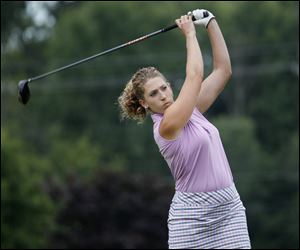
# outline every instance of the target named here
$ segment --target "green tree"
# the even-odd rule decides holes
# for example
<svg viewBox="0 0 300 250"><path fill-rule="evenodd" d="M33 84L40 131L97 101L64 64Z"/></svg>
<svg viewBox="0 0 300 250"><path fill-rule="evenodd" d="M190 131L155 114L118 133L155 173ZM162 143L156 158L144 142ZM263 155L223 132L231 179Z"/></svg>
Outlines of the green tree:
<svg viewBox="0 0 300 250"><path fill-rule="evenodd" d="M28 25L28 19L24 18L24 15L26 6L25 1L1 1L1 54L3 49L4 51L10 38L13 36L15 41L18 40L20 41L22 38L22 28L26 25Z"/></svg>
<svg viewBox="0 0 300 250"><path fill-rule="evenodd" d="M248 118L242 117L218 117L212 120L220 132L226 153L233 173L233 177L245 206L247 212L249 232L253 248L268 248L281 249L286 248L295 249L299 244L299 225L298 221L299 215L299 174L299 146L298 133L295 134L282 145L283 150L279 151L277 155L270 155L265 148L263 148L255 138L255 128L254 121ZM289 225L285 231L277 230L287 224Z"/></svg>
<svg viewBox="0 0 300 250"><path fill-rule="evenodd" d="M37 157L31 153L26 144L14 137L5 129L1 129L1 248L8 249L22 249L43 248L47 246L48 242L48 237L54 226L55 207L45 190L43 184L43 172L49 163L41 158Z"/></svg>

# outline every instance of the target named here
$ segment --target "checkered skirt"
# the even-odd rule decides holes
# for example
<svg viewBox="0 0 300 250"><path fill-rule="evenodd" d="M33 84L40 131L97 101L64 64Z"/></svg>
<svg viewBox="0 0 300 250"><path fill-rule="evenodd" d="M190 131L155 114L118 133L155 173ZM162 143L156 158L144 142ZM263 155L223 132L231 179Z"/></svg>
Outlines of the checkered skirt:
<svg viewBox="0 0 300 250"><path fill-rule="evenodd" d="M215 191L194 193L176 191L173 198L172 203L170 207L168 220L169 238L168 243L170 249L249 249L251 248L247 225L245 209L234 184L233 183L230 187Z"/></svg>

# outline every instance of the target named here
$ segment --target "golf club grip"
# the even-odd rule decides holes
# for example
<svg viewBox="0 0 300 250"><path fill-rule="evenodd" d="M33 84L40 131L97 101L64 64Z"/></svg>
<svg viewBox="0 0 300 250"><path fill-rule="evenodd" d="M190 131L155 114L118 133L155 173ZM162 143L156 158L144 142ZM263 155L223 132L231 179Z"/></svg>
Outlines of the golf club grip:
<svg viewBox="0 0 300 250"><path fill-rule="evenodd" d="M177 24L175 24L170 26L169 26L163 29L162 32L166 32L178 27ZM207 11L206 10L203 14L203 16L204 18L208 16L209 15ZM193 15L192 17L192 21L196 21L197 20Z"/></svg>

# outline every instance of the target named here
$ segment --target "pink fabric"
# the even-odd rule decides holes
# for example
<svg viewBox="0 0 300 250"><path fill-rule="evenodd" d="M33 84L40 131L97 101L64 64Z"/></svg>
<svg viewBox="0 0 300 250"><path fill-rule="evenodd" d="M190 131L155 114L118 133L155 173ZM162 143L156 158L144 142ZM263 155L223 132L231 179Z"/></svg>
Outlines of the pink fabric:
<svg viewBox="0 0 300 250"><path fill-rule="evenodd" d="M233 179L229 164L217 128L213 125L195 108L190 119L177 138L173 140L164 139L159 133L159 125L163 118L163 114L152 114L154 138L158 146L161 153L165 159L170 169L175 181L175 188L177 191L188 192L203 192L219 190L231 186L233 183Z"/></svg>

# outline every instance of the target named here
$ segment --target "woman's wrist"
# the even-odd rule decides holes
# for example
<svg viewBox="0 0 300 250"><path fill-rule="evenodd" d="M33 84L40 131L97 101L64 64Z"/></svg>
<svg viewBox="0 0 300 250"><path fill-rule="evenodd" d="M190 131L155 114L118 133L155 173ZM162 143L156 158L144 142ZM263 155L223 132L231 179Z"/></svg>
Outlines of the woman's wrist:
<svg viewBox="0 0 300 250"><path fill-rule="evenodd" d="M196 32L190 32L186 34L185 33L186 38L192 38L196 37Z"/></svg>

